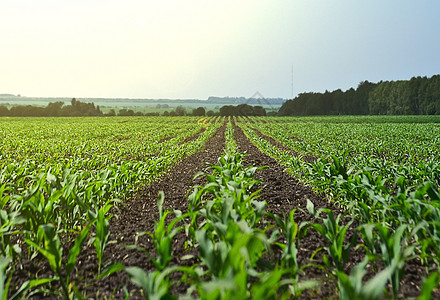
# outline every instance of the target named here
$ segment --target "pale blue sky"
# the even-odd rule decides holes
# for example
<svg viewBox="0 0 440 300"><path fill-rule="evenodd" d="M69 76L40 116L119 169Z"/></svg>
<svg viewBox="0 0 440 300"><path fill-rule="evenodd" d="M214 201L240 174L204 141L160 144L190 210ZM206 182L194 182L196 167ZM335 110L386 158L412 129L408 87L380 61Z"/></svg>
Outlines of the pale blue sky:
<svg viewBox="0 0 440 300"><path fill-rule="evenodd" d="M409 79L413 76L430 76L440 73L440 0L372 0L368 1L354 0L276 0L210 1L90 0L65 1L53 0L1 0L0 6L0 92L33 96L159 98L194 98L205 99L210 96L235 96L251 97L257 90L266 97L291 97L292 67L294 96L300 92L345 89L356 86L361 80L371 81Z"/></svg>

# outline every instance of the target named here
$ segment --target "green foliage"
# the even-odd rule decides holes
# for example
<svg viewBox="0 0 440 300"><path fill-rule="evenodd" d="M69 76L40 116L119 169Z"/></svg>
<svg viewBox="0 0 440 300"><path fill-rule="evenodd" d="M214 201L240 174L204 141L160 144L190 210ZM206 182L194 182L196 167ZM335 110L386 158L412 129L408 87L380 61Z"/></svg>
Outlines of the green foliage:
<svg viewBox="0 0 440 300"><path fill-rule="evenodd" d="M274 157L287 167L290 172L311 186L318 192L326 194L331 201L342 208L352 217L341 223L342 215L334 216L330 210L315 210L311 202L307 205L308 211L319 221L307 223L304 228L311 228L321 236L326 246L315 250L313 265L327 272L337 285L341 299L380 299L385 293L388 298L399 298L401 282L407 261L418 257L426 270L425 291L421 297L429 297L433 290L439 290L435 278L440 262L439 240L438 231L440 222L439 197L440 172L438 126L427 122L432 118L388 117L380 120L370 117L344 117L340 118L305 118L294 120L278 119L279 122L255 122L251 124L239 124L248 136L261 150ZM365 256L364 261L347 272L346 262L350 260L350 250L364 248ZM275 139L291 150L281 150L255 131L256 130ZM345 235L352 224L360 224L353 230L358 233L349 238ZM368 273L370 278L366 283L363 278ZM419 120L424 123L410 123ZM300 154L293 157L292 153Z"/></svg>
<svg viewBox="0 0 440 300"><path fill-rule="evenodd" d="M331 92L319 93L301 93L294 99L286 101L281 107L278 113L279 116L301 116L324 115L431 115L440 114L439 95L440 75L435 75L430 78L424 77L414 77L410 80L388 81L382 81L378 83L371 83L367 81L361 82L356 89L352 88L344 92L339 89Z"/></svg>
<svg viewBox="0 0 440 300"><path fill-rule="evenodd" d="M93 239L93 244L95 248L97 254L98 262L98 274L102 273L101 272L102 259L105 248L107 245L110 234L109 229L109 221L113 216L107 216L108 211L114 205L110 203L106 203L104 206L100 207L97 212L89 211L89 215L91 220L93 220L93 224L95 225L96 233Z"/></svg>
<svg viewBox="0 0 440 300"><path fill-rule="evenodd" d="M437 272L433 272L424 282L422 288L422 292L419 298L421 300L428 300L432 299L432 293L434 289L438 289L440 285L440 278L438 270Z"/></svg>
<svg viewBox="0 0 440 300"><path fill-rule="evenodd" d="M240 104L236 106L231 105L227 105L220 107L220 115L223 116L266 116L266 110L261 106L254 106L246 104Z"/></svg>
<svg viewBox="0 0 440 300"><path fill-rule="evenodd" d="M8 291L8 284L9 286L8 279L8 275L7 277L8 272L7 270L10 263L11 263L11 259L1 255L0 258L0 298L1 300L5 300L7 299ZM9 270L10 274L9 278L10 278L12 274Z"/></svg>
<svg viewBox="0 0 440 300"><path fill-rule="evenodd" d="M64 102L59 101L55 102L50 102L46 107L42 107L30 105L23 106L25 105L14 106L9 110L5 106L0 106L0 116L25 117L52 117L69 116L73 117L84 116L102 116L103 114L99 108L99 106L95 107L94 103L85 103L77 100L73 98L70 105L64 105Z"/></svg>
<svg viewBox="0 0 440 300"><path fill-rule="evenodd" d="M4 142L0 146L0 256L10 263L2 272L3 288L7 290L14 268L20 265L21 252L26 250L32 260L40 254L49 264L55 276L46 278L30 279L22 285L13 297L21 297L43 291L60 295L66 298L82 296L75 283L70 281L77 259L86 240L95 248L98 261L97 280L121 270L123 266L117 263L106 268L102 267L110 234L109 230L110 208L133 195L139 187L156 179L183 158L199 150L222 123L199 122L198 118L187 118L167 122L167 118L146 120L138 119L104 119L100 118L16 119L0 122L0 136ZM73 244L72 248L64 252L60 241L64 239ZM187 138L199 133L203 127L205 129L196 140L185 142ZM60 291L54 290L56 282L60 284ZM50 283L50 290L43 287ZM18 242L25 240L25 245Z"/></svg>
<svg viewBox="0 0 440 300"><path fill-rule="evenodd" d="M195 290L201 299L241 299L260 298L271 299L297 297L305 290L317 286L317 281L300 281L298 265L296 259L297 225L294 221L292 211L287 219L268 214L282 229L286 242L276 241L281 235L277 229L268 236L267 229L274 227L265 220L265 203L257 201L259 191L251 192L259 182L254 179L256 171L262 168L244 167L242 161L245 155L241 153L225 154L219 159L217 165L210 165L211 173L197 174L205 176L207 182L205 186L195 187L188 196L189 205L187 214L183 215L179 213L165 226L165 217L172 211L162 212L163 194L159 197L158 205L159 211L159 221L155 223L155 233L148 233L153 240L156 250L156 260L149 254L157 270L146 273L138 268L126 268L127 272L135 284L143 288L146 298L170 299L171 273L182 272L189 281L188 295ZM188 238L187 245L198 252L197 257L189 256L201 262L188 267L168 265L172 251L169 241L182 227L174 227L178 222L186 220L185 230ZM280 247L284 251L280 262L272 262L262 257L270 255L274 246ZM144 248L136 247L144 252Z"/></svg>
<svg viewBox="0 0 440 300"><path fill-rule="evenodd" d="M159 221L155 222L154 232L141 232L136 237L136 243L139 237L146 234L150 236L156 251L156 257L148 252L145 248L138 246L128 246L128 248L141 250L148 256L157 270L162 271L166 269L172 258L172 242L176 234L180 231L184 230L184 226L176 226L183 218L187 217L187 214L183 215L179 210L174 211L175 217L167 226L166 221L167 216L173 212L171 210L163 211L164 193L160 191L157 205L159 212Z"/></svg>
<svg viewBox="0 0 440 300"><path fill-rule="evenodd" d="M224 121L213 123L210 118L185 118L143 120L134 118L90 119L51 119L51 125L46 120L20 119L0 123L0 137L5 141L0 147L0 298L18 299L42 292L66 298L83 298L74 276L76 262L86 241L95 248L98 262L95 281L124 269L135 284L142 288L146 298L164 299L201 297L211 299L235 298L296 299L305 292L318 293L321 278L307 278L307 268L314 267L323 270L336 285L340 299L375 299L401 297L400 287L407 262L416 258L424 268L420 299L429 299L434 292L438 293L440 253L440 195L439 127L435 118L389 117L382 119L367 117L275 119L248 118L253 122L243 123L243 118L229 118L225 133L226 144L224 156L199 175L207 182L188 191L188 213L163 209L164 195L159 195L158 203L159 217L152 232L142 232L137 237L148 234L154 246L154 253L136 244L130 247L145 252L154 265L154 270L147 272L134 266L126 267L117 262L104 268L105 250L109 242L110 209L133 195L139 186L150 183L183 158L199 150L207 139ZM266 203L258 199L261 182L254 178L261 168L253 166L245 167L246 154L238 152L232 121L241 126L250 140L266 153L276 158L291 173L342 208L350 217L315 207L310 201L306 207L314 220L298 224L295 220L296 209L279 216L266 212ZM23 249L33 259L46 259L54 276L30 279L18 287L10 287L16 268L20 265ZM308 260L298 261L303 239L316 234L323 243ZM186 234L185 244L190 254L174 259L173 241ZM355 266L348 265L353 251L362 251L364 259ZM188 287L185 295L173 295L170 288L176 284ZM270 142L264 135L273 138L290 150L282 150ZM184 142L204 129L196 141ZM60 243L66 239L71 248L67 249ZM358 88L368 90L367 82ZM185 260L185 266L174 264Z"/></svg>

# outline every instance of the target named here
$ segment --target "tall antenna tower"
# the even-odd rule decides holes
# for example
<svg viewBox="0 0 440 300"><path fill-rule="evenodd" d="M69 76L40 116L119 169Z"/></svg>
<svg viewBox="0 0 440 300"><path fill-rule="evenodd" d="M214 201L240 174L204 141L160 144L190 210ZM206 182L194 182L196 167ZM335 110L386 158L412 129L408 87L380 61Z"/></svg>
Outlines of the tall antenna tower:
<svg viewBox="0 0 440 300"><path fill-rule="evenodd" d="M294 89L293 80L294 76L293 78L294 74L293 65L292 63L291 70L291 99L293 99L293 93Z"/></svg>

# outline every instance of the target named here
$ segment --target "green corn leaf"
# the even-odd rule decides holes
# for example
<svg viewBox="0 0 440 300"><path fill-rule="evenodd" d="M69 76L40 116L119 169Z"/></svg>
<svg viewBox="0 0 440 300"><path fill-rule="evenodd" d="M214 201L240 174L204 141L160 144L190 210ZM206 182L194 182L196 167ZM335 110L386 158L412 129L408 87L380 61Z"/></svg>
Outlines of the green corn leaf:
<svg viewBox="0 0 440 300"><path fill-rule="evenodd" d="M432 298L432 294L433 290L437 288L438 290L440 283L440 278L438 270L437 272L432 273L428 278L424 280L421 293L418 299L421 300L431 300Z"/></svg>
<svg viewBox="0 0 440 300"><path fill-rule="evenodd" d="M128 275L129 276L131 281L136 285L144 289L148 289L149 284L150 280L145 272L145 271L138 267L126 267L125 270Z"/></svg>
<svg viewBox="0 0 440 300"><path fill-rule="evenodd" d="M325 227L323 225L315 223L311 224L311 225L318 233L325 238L326 238L327 231Z"/></svg>
<svg viewBox="0 0 440 300"><path fill-rule="evenodd" d="M5 286L6 276L6 272L5 274L6 269L10 263L11 261L11 259L7 257L1 256L0 257L0 299L2 300L7 299L7 295L8 291L7 284Z"/></svg>
<svg viewBox="0 0 440 300"><path fill-rule="evenodd" d="M362 290L362 293L364 297L364 299L379 299L383 295L385 286L388 282L395 270L396 265L391 265L379 273L365 284Z"/></svg>
<svg viewBox="0 0 440 300"><path fill-rule="evenodd" d="M34 247L44 256L45 256L48 261L51 268L55 273L55 274L60 275L61 271L62 256L63 250L60 240L57 234L53 225L51 224L45 224L39 226L38 230L38 234L44 238L44 249L29 239L24 239L28 244Z"/></svg>
<svg viewBox="0 0 440 300"><path fill-rule="evenodd" d="M112 274L123 270L125 269L124 265L123 265L120 263L114 263L109 266L105 267L105 268L97 278L99 280Z"/></svg>
<svg viewBox="0 0 440 300"><path fill-rule="evenodd" d="M57 281L61 278L57 277L53 277L51 278L41 278L37 279L29 280L23 283L19 289L10 299L11 300L20 299L29 291L39 286L45 285L46 284L50 282Z"/></svg>
<svg viewBox="0 0 440 300"><path fill-rule="evenodd" d="M159 191L159 194L157 204L159 211L159 218L162 218L163 212L163 207L162 209L163 205L165 196L163 191Z"/></svg>
<svg viewBox="0 0 440 300"><path fill-rule="evenodd" d="M69 277L76 263L77 257L80 254L82 246L88 234L93 223L88 223L82 230L78 235L75 240L74 245L69 251L68 255L68 259L66 267L66 272L68 277Z"/></svg>
<svg viewBox="0 0 440 300"><path fill-rule="evenodd" d="M171 255L172 253L172 242L171 238L169 236L162 238L159 242L159 246L157 249L158 259L160 263L159 270L161 270L165 268L168 264L172 257Z"/></svg>
<svg viewBox="0 0 440 300"><path fill-rule="evenodd" d="M402 238L404 233L408 226L406 225L402 225L398 227L394 234L392 238L393 244L393 251L394 255L397 255L399 252L400 254Z"/></svg>
<svg viewBox="0 0 440 300"><path fill-rule="evenodd" d="M314 208L314 204L308 199L307 200L307 209L312 216L316 216L316 213Z"/></svg>

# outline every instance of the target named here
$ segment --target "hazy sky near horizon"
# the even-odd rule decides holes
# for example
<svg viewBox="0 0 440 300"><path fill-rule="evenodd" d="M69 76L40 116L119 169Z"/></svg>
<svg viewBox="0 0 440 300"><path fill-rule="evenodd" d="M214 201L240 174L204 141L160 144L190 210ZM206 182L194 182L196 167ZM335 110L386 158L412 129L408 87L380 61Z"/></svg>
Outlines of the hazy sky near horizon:
<svg viewBox="0 0 440 300"><path fill-rule="evenodd" d="M174 98L192 98L205 99L210 96L224 96L249 97L258 91L265 97L291 98L292 69L293 67L293 95L309 91L320 92L338 89L346 90L364 80L371 81L409 79L414 76L431 76L440 73L440 0L373 0L367 1L345 0L262 0L220 1L198 0L187 1L169 0L160 1L140 0L84 0L70 1L48 0L1 0L0 5L0 92L41 97Z"/></svg>

